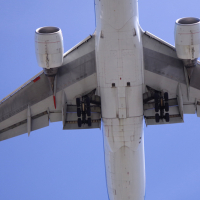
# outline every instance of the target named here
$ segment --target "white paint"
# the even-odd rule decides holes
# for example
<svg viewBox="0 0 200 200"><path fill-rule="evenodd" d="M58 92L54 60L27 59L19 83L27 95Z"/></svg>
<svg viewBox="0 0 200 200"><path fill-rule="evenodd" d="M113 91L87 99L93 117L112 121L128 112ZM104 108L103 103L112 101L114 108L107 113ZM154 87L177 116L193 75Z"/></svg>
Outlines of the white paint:
<svg viewBox="0 0 200 200"><path fill-rule="evenodd" d="M200 19L196 18L181 18L183 19L178 19L175 24L175 44L178 58L183 59L189 59L193 60L199 57L200 57ZM183 23L180 22L184 21L183 22ZM188 20L188 24L187 22Z"/></svg>
<svg viewBox="0 0 200 200"><path fill-rule="evenodd" d="M41 27L43 28L38 28L35 33L35 49L37 61L39 66L46 69L55 68L61 66L63 62L63 54L64 50L63 45L63 38L61 29L60 29L56 27Z"/></svg>
<svg viewBox="0 0 200 200"><path fill-rule="evenodd" d="M104 136L105 160L108 191L110 200L143 200L145 193L145 180L143 138L143 78L142 49L141 32L138 20L138 8L136 0L95 0L96 8L96 57L98 88L97 93L101 96L102 116Z"/></svg>

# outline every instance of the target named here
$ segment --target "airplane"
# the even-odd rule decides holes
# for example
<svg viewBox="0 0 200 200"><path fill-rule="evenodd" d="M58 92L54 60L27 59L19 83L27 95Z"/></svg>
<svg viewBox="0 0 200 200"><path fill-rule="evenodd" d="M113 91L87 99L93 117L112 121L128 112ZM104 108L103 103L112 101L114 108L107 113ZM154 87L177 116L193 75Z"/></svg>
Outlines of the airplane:
<svg viewBox="0 0 200 200"><path fill-rule="evenodd" d="M33 132L31 135L32 137ZM35 133L34 132L34 134L35 134ZM22 137L22 136L21 135L21 137ZM30 138L29 139L30 141Z"/></svg>

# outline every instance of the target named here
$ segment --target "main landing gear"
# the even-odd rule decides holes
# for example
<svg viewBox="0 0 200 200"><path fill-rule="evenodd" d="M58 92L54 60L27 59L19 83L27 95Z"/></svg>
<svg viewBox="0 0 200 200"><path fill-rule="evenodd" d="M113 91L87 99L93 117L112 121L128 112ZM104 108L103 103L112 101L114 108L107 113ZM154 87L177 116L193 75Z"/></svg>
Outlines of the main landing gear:
<svg viewBox="0 0 200 200"><path fill-rule="evenodd" d="M166 92L165 91L164 96L162 93L158 93L156 92L154 97L155 101L155 110L156 114L155 115L155 119L156 123L159 123L160 119L165 119L166 122L169 122L170 118L169 117L169 108L168 97L168 93Z"/></svg>
<svg viewBox="0 0 200 200"><path fill-rule="evenodd" d="M82 97L82 101L80 98L76 98L77 114L78 119L77 121L78 127L81 127L83 123L84 124L88 124L89 128L92 125L91 114L90 100L88 96L84 97Z"/></svg>

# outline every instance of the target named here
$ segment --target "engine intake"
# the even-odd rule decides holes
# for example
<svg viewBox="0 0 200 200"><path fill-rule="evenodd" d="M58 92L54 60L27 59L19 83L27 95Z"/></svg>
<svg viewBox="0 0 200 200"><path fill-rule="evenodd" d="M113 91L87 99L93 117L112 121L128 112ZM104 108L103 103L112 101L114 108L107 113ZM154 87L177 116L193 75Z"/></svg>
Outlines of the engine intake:
<svg viewBox="0 0 200 200"><path fill-rule="evenodd" d="M183 18L176 20L175 25L175 45L178 58L183 60L185 66L188 67L196 66L197 58L200 57L200 18L188 17L187 18Z"/></svg>
<svg viewBox="0 0 200 200"><path fill-rule="evenodd" d="M64 53L63 44L63 38L61 29L57 27L41 27L43 28L38 28L35 32L35 48L37 60L39 66L46 69L55 68L61 66L63 62L63 51Z"/></svg>

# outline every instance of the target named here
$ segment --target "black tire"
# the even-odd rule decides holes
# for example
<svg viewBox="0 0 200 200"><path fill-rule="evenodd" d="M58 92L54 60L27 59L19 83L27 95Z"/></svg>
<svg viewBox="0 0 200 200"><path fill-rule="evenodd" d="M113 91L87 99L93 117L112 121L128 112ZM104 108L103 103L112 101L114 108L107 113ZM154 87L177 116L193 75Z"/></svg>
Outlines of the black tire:
<svg viewBox="0 0 200 200"><path fill-rule="evenodd" d="M158 113L155 114L155 119L156 123L159 123L160 118Z"/></svg>
<svg viewBox="0 0 200 200"><path fill-rule="evenodd" d="M77 116L80 117L81 117L81 109L79 108L77 108Z"/></svg>
<svg viewBox="0 0 200 200"><path fill-rule="evenodd" d="M86 118L86 112L84 112L86 111L82 112L82 122L83 124L87 123Z"/></svg>
<svg viewBox="0 0 200 200"><path fill-rule="evenodd" d="M88 126L91 126L92 122L91 123L91 118L88 118Z"/></svg>
<svg viewBox="0 0 200 200"><path fill-rule="evenodd" d="M81 127L82 125L82 123L81 118L78 118L77 123L78 123L78 127Z"/></svg>
<svg viewBox="0 0 200 200"><path fill-rule="evenodd" d="M169 110L169 104L167 103L165 103L165 111L168 112Z"/></svg>
<svg viewBox="0 0 200 200"><path fill-rule="evenodd" d="M159 94L156 92L154 95L155 103L158 103L159 99Z"/></svg>
<svg viewBox="0 0 200 200"><path fill-rule="evenodd" d="M86 106L89 107L90 107L90 101L89 97L86 97Z"/></svg>
<svg viewBox="0 0 200 200"><path fill-rule="evenodd" d="M90 107L87 107L87 116L91 116L91 111Z"/></svg>
<svg viewBox="0 0 200 200"><path fill-rule="evenodd" d="M76 98L76 103L77 107L80 107L80 98Z"/></svg>
<svg viewBox="0 0 200 200"><path fill-rule="evenodd" d="M168 101L168 93L166 91L164 94L164 100L167 101Z"/></svg>
<svg viewBox="0 0 200 200"><path fill-rule="evenodd" d="M166 122L169 122L169 113L165 113L165 118Z"/></svg>
<svg viewBox="0 0 200 200"><path fill-rule="evenodd" d="M155 112L159 112L159 107L158 103L155 103Z"/></svg>

